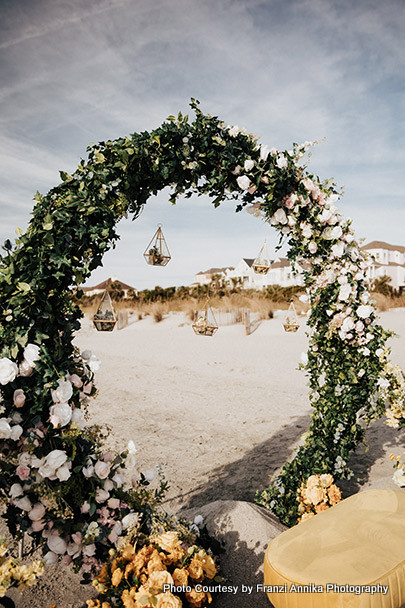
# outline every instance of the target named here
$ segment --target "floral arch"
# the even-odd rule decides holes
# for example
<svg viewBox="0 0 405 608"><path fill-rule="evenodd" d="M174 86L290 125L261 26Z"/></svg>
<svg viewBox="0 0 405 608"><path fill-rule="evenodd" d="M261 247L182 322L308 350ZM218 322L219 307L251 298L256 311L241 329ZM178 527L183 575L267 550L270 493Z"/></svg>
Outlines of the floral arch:
<svg viewBox="0 0 405 608"><path fill-rule="evenodd" d="M310 143L282 152L260 145L253 136L201 112L197 101L191 100L196 119L190 123L187 116L170 117L156 130L89 146L87 161L82 160L73 175L61 172L61 183L44 196L36 193L32 219L25 234L20 234L15 245L6 240L0 263L0 402L1 492L7 503L7 521L13 533L26 530L39 541L46 541L49 561L61 556L91 573L132 522L152 528L156 517L166 521L158 506L161 489L152 491L144 477L131 489L126 488L124 468L133 466L133 446L117 457L104 451L101 429L83 426L83 414L88 398L96 393L93 380L95 362L88 352L80 353L72 344L74 332L79 329L80 309L72 303L72 289L83 282L118 238L115 227L119 219L129 214L136 218L151 194L171 185L171 203L180 195L209 194L217 207L223 199L237 199L237 211L249 204L289 242L289 259L305 268L305 283L311 306L309 351L302 366L308 373L313 416L306 440L291 462L286 463L274 484L257 498L289 526L298 520L297 491L311 474L329 474L338 480L348 475L348 455L364 437L364 422L380 416L388 409L392 425L404 424L403 403L395 396L394 373L388 361L389 353L385 345L389 333L377 324L365 281L366 259L354 237L350 224L334 208L339 194L333 181L321 182L299 164ZM115 523L107 529L100 524L100 505L108 504Z"/></svg>

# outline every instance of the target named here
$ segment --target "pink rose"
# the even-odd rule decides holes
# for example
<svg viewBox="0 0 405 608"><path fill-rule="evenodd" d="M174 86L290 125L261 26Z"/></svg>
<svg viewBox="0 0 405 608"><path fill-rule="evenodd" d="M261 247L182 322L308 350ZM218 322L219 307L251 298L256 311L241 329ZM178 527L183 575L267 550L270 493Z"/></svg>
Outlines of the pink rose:
<svg viewBox="0 0 405 608"><path fill-rule="evenodd" d="M42 519L45 514L46 510L43 504L41 503L36 503L28 514L28 517L33 521L38 521Z"/></svg>
<svg viewBox="0 0 405 608"><path fill-rule="evenodd" d="M26 466L22 465L21 465L17 467L16 472L20 479L24 481L28 479L30 475L30 468Z"/></svg>
<svg viewBox="0 0 405 608"><path fill-rule="evenodd" d="M41 519L37 521L33 521L31 526L34 532L38 532L44 529L45 525L45 521Z"/></svg>
<svg viewBox="0 0 405 608"><path fill-rule="evenodd" d="M109 463L104 461L98 460L94 466L94 470L97 476L101 479L106 479L108 476L110 472L110 468L111 468Z"/></svg>
<svg viewBox="0 0 405 608"><path fill-rule="evenodd" d="M95 498L97 503L100 503L98 504L105 502L110 496L109 492L101 488L98 488L96 492L96 496Z"/></svg>
<svg viewBox="0 0 405 608"><path fill-rule="evenodd" d="M105 452L102 456L103 461L106 462L112 462L114 458L114 455L110 452Z"/></svg>
<svg viewBox="0 0 405 608"><path fill-rule="evenodd" d="M83 382L80 377L76 374L71 374L73 375L69 376L69 379L73 386L77 388L81 388L83 386Z"/></svg>
<svg viewBox="0 0 405 608"><path fill-rule="evenodd" d="M23 390L21 389L16 389L14 392L13 399L14 407L19 408L23 407L25 403L26 397Z"/></svg>
<svg viewBox="0 0 405 608"><path fill-rule="evenodd" d="M30 365L29 364L26 360L24 360L20 363L19 368L19 374L24 377L29 377L32 373L34 369L34 367Z"/></svg>
<svg viewBox="0 0 405 608"><path fill-rule="evenodd" d="M63 555L65 556L61 559L61 563L63 566L67 566L71 563L72 559L70 555Z"/></svg>
<svg viewBox="0 0 405 608"><path fill-rule="evenodd" d="M89 395L90 394L92 390L93 384L94 383L90 382L83 386L83 392L85 395Z"/></svg>
<svg viewBox="0 0 405 608"><path fill-rule="evenodd" d="M108 536L108 540L112 543L115 544L118 540L118 533L117 535L116 531L112 530Z"/></svg>
<svg viewBox="0 0 405 608"><path fill-rule="evenodd" d="M89 512L90 508L90 505L86 500L81 507L80 511L81 511L82 514L85 514Z"/></svg>
<svg viewBox="0 0 405 608"><path fill-rule="evenodd" d="M117 498L110 498L107 503L108 507L112 509L118 509L120 505L120 500Z"/></svg>

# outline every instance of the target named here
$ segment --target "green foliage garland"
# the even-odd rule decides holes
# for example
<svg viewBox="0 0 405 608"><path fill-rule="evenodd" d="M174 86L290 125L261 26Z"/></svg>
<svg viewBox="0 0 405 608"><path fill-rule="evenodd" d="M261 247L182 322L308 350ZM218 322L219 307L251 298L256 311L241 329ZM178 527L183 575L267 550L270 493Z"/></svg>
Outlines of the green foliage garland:
<svg viewBox="0 0 405 608"><path fill-rule="evenodd" d="M158 521L166 521L158 506L164 487L151 491L144 476L129 491L124 484L124 467L131 465L132 449L116 457L105 452L96 430L83 427L83 408L88 397L94 395L93 374L97 364L89 353L79 353L71 344L82 313L72 299L73 288L86 280L118 238L115 228L118 221L129 214L136 218L150 196L170 185L172 204L179 195L208 194L216 207L225 199L238 199L237 211L249 204L252 211L263 216L289 241L289 260L305 268L305 282L311 303L309 352L303 366L308 373L314 414L306 441L293 460L285 465L273 486L261 494L259 501L274 511L288 526L298 521L297 489L311 474L330 473L338 479L348 474L347 461L350 452L365 436L360 419L368 421L384 413L391 396L385 342L389 334L376 323L365 282L366 261L351 231L350 222L343 219L333 206L339 195L333 182L321 182L299 164L310 143L282 152L259 145L255 137L201 112L197 101L191 100L197 118L190 124L187 116L170 117L159 129L89 146L87 161L82 160L73 175L61 172L61 183L44 196L38 194L27 233L20 235L14 246L7 240L0 263L0 404L1 490L8 503L8 522L16 530L28 530L37 540L47 542L49 562L61 554L66 563L72 560L85 572L97 572L109 549L127 529L132 517L149 534ZM403 402L396 401L395 420L403 425Z"/></svg>

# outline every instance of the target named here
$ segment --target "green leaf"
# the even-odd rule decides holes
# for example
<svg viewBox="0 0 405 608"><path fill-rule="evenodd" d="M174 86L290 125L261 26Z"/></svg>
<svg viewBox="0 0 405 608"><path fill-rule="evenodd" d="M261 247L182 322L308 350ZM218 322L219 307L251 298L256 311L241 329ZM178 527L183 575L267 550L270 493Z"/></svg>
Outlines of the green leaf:
<svg viewBox="0 0 405 608"><path fill-rule="evenodd" d="M17 285L17 289L25 293L29 292L31 290L31 286L28 283L24 282L19 282Z"/></svg>

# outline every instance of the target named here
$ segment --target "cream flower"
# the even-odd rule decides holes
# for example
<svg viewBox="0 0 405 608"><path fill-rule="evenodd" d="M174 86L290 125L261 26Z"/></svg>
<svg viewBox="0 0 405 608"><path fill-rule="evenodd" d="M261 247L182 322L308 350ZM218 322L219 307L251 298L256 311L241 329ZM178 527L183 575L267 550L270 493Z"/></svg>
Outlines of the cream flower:
<svg viewBox="0 0 405 608"><path fill-rule="evenodd" d="M34 344L30 343L25 347L23 354L24 358L24 359L31 367L35 367L35 362L40 359L39 353L40 351L40 347Z"/></svg>
<svg viewBox="0 0 405 608"><path fill-rule="evenodd" d="M245 171L249 171L253 169L255 163L254 162L252 159L246 159L244 163L244 167Z"/></svg>
<svg viewBox="0 0 405 608"><path fill-rule="evenodd" d="M0 439L9 439L11 436L11 428L6 418L1 418L0 421Z"/></svg>
<svg viewBox="0 0 405 608"><path fill-rule="evenodd" d="M109 463L99 460L98 460L95 465L94 467L94 471L99 478L102 479L106 479L108 476L110 472L111 467Z"/></svg>
<svg viewBox="0 0 405 608"><path fill-rule="evenodd" d="M271 223L274 224L283 224L283 225L287 224L287 217L285 212L283 208L279 208L274 214L271 219Z"/></svg>
<svg viewBox="0 0 405 608"><path fill-rule="evenodd" d="M71 421L72 415L72 410L71 406L67 403L56 403L55 405L50 407L50 421L54 428L66 426Z"/></svg>
<svg viewBox="0 0 405 608"><path fill-rule="evenodd" d="M251 184L251 180L245 175L244 175L237 177L237 183L240 188L241 189L245 191L248 190Z"/></svg>
<svg viewBox="0 0 405 608"><path fill-rule="evenodd" d="M18 371L18 366L14 362L7 358L0 358L0 384L5 385L12 381L16 378Z"/></svg>
<svg viewBox="0 0 405 608"><path fill-rule="evenodd" d="M67 544L65 540L55 533L54 535L49 536L47 540L47 544L50 550L54 553L61 555L65 554L67 550Z"/></svg>
<svg viewBox="0 0 405 608"><path fill-rule="evenodd" d="M64 380L60 378L58 381L58 388L51 390L52 399L54 403L65 403L69 401L73 394L73 389L72 384L69 380Z"/></svg>
<svg viewBox="0 0 405 608"><path fill-rule="evenodd" d="M26 397L23 390L21 389L16 389L14 392L13 397L13 401L14 405L16 408L20 408L24 406L26 399Z"/></svg>

